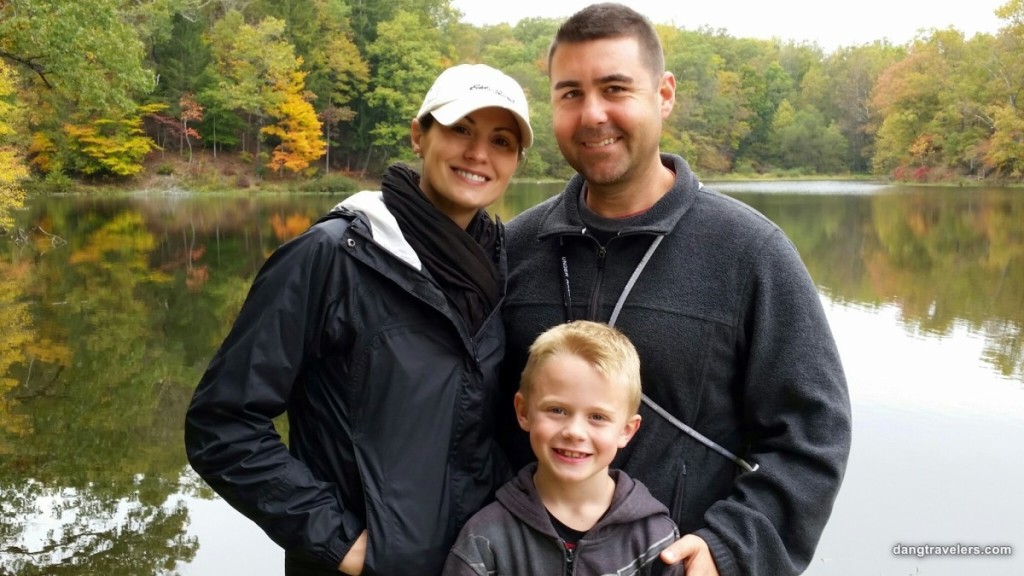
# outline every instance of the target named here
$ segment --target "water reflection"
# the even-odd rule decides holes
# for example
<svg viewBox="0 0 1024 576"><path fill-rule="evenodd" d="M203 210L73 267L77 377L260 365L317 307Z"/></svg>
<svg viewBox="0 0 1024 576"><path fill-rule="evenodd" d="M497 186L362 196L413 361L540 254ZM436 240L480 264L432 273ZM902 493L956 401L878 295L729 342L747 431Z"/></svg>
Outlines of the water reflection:
<svg viewBox="0 0 1024 576"><path fill-rule="evenodd" d="M980 357L1004 375L1024 380L1024 339L1020 338L1024 321L1024 196L1012 190L902 189L893 187L886 194L825 196L786 193L761 194L733 193L779 224L794 241L817 284L833 300L865 305L895 307L898 321L912 331L920 331L934 337L949 335L958 325L983 336L986 343Z"/></svg>
<svg viewBox="0 0 1024 576"><path fill-rule="evenodd" d="M19 223L25 234L0 242L0 552L0 574L206 574L230 571L267 575L280 573L279 551L255 527L220 501L186 468L180 426L193 387L240 305L253 275L275 246L302 231L340 198L334 196L200 197L180 195L99 199L73 196L32 200ZM854 453L847 482L811 573L834 574L913 572L915 563L895 563L887 549L899 539L975 538L989 544L1010 529L1001 518L1019 518L1024 510L1007 503L1015 490L994 479L1020 477L1024 449L993 447L1006 429L1019 432L1024 418L1024 195L1004 190L905 189L867 183L774 183L757 186L722 183L714 186L754 206L783 227L795 243L822 292L848 372L855 409ZM516 186L492 211L505 220L557 191L561 186ZM940 497L949 513L977 514L947 521L935 519L936 501ZM1009 564L989 564L983 573L998 574ZM901 520L878 525L885 515L899 514Z"/></svg>

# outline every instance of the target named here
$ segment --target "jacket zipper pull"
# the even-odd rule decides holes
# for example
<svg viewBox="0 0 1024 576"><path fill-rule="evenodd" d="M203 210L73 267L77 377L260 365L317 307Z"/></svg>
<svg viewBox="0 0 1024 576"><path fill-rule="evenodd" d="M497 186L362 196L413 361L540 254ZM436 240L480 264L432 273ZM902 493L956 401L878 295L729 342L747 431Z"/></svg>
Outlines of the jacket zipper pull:
<svg viewBox="0 0 1024 576"><path fill-rule="evenodd" d="M563 541L563 546L565 562L565 576L574 576L574 562L575 560L574 547L575 546Z"/></svg>

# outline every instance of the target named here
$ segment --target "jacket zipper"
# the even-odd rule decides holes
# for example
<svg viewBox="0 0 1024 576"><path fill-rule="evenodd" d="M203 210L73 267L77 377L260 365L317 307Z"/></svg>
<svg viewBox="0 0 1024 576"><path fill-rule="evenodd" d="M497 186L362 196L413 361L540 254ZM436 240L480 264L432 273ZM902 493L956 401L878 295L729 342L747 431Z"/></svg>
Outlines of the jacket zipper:
<svg viewBox="0 0 1024 576"><path fill-rule="evenodd" d="M566 542L562 540L562 545L564 553L564 568L565 566L564 576L574 576L574 567L575 558L574 549L567 546Z"/></svg>
<svg viewBox="0 0 1024 576"><path fill-rule="evenodd" d="M590 305L589 318L596 321L597 317L599 306L607 253L605 246L599 244L597 255L598 259L597 264L597 272L595 280L595 284Z"/></svg>

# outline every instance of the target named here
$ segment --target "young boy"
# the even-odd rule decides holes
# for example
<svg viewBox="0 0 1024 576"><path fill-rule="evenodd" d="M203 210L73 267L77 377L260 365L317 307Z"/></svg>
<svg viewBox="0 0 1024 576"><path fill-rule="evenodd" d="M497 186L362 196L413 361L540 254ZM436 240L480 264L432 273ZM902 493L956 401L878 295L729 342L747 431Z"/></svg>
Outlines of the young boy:
<svg viewBox="0 0 1024 576"><path fill-rule="evenodd" d="M448 558L443 574L447 576L467 575L636 574L683 574L681 565L664 568L657 554L680 537L664 506L654 499L645 487L618 470L608 470L617 450L625 446L637 431L641 418L637 412L641 398L639 357L630 341L615 328L595 322L577 321L551 328L534 341L514 401L519 425L528 433L537 462L524 467L515 478L497 491L496 501L475 514L463 529Z"/></svg>

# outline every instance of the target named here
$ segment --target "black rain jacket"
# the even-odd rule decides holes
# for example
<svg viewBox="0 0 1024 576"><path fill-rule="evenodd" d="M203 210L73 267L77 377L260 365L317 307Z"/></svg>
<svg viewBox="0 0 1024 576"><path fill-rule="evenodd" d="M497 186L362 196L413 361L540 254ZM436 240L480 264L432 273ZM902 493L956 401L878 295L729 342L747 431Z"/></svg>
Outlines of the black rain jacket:
<svg viewBox="0 0 1024 576"><path fill-rule="evenodd" d="M230 332L197 387L186 417L185 441L190 464L212 488L286 550L287 574L339 574L336 568L362 530L369 531L365 575L438 574L461 527L511 475L505 458L494 442L494 424L498 410L498 370L504 354L504 331L499 309L495 309L477 334L468 334L466 325L405 241L377 191L354 194L300 236L279 247L262 267ZM289 447L282 442L271 420L288 411ZM498 255L499 283L503 294L506 274L503 233L499 225Z"/></svg>

